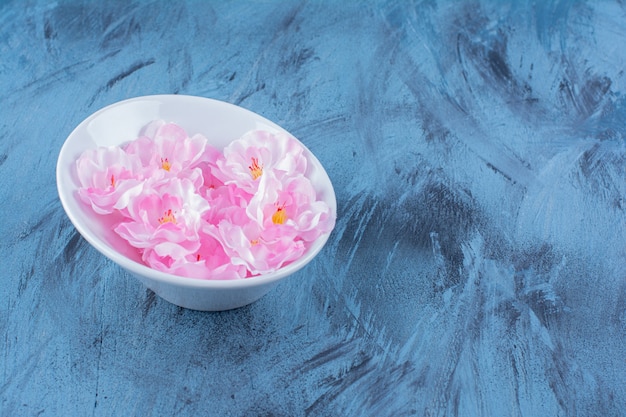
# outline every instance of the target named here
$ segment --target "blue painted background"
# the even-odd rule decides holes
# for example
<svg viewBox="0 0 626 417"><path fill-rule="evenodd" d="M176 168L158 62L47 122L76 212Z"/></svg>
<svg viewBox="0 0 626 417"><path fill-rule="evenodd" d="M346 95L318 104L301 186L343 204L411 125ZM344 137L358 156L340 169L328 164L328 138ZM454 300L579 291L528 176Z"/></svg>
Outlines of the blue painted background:
<svg viewBox="0 0 626 417"><path fill-rule="evenodd" d="M0 1L0 318L0 416L118 415L313 416L626 416L626 38L626 6L620 1L379 1L375 2L289 1L220 2L216 1L10 1ZM58 202L54 170L59 149L73 128L92 112L121 99L159 93L193 94L228 101L259 113L289 129L317 155L333 180L339 205L339 222L326 247L313 263L251 306L219 314L183 310L162 300L91 248L74 230Z"/></svg>

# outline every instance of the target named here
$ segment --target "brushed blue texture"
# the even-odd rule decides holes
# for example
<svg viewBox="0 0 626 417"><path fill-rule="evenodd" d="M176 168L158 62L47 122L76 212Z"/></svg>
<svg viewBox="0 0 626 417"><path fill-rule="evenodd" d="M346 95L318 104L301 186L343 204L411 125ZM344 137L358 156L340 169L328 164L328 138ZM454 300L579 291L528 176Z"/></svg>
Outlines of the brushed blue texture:
<svg viewBox="0 0 626 417"><path fill-rule="evenodd" d="M626 415L626 101L626 5L616 1L409 1L341 2L329 1L63 1L12 0L0 2L0 278L0 416L164 416L622 416ZM76 232L57 201L54 170L58 152L65 138L80 121L103 106L131 97L159 93L191 94L229 101L261 114L290 130L320 158L334 183L339 206L338 224L326 247L314 262L256 303L232 312L206 313L184 310L161 300L90 247Z"/></svg>

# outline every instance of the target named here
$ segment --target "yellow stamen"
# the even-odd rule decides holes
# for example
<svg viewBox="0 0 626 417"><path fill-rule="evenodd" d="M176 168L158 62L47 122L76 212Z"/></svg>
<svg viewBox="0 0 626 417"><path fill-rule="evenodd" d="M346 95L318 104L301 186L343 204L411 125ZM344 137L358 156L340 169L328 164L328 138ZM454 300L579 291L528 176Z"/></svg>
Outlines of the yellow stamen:
<svg viewBox="0 0 626 417"><path fill-rule="evenodd" d="M248 167L250 171L253 180L255 180L261 176L263 172L263 166L258 164L258 158L251 157L251 161L252 159L252 164Z"/></svg>
<svg viewBox="0 0 626 417"><path fill-rule="evenodd" d="M173 212L170 208L168 210L164 212L164 216L159 218L158 221L161 224L167 223L171 223L176 224L177 222Z"/></svg>
<svg viewBox="0 0 626 417"><path fill-rule="evenodd" d="M275 224L284 224L287 219L287 215L285 210L284 205L282 206L277 206L277 211L273 214L272 218L272 222Z"/></svg>
<svg viewBox="0 0 626 417"><path fill-rule="evenodd" d="M169 158L161 158L161 168L167 171L170 171L171 165L171 164L168 159Z"/></svg>
<svg viewBox="0 0 626 417"><path fill-rule="evenodd" d="M254 239L250 241L250 244L253 246L257 245L259 243L259 239Z"/></svg>

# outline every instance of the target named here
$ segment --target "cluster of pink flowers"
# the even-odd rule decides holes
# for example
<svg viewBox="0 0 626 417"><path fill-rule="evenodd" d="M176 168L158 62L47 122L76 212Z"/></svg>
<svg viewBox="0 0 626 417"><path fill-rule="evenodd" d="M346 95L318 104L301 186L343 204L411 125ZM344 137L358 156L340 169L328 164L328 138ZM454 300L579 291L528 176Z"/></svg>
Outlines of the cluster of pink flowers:
<svg viewBox="0 0 626 417"><path fill-rule="evenodd" d="M334 219L327 204L318 200L311 182L305 175L307 161L300 143L288 135L263 131L252 131L232 142L222 151L211 146L205 137L199 134L189 137L182 127L156 120L144 128L140 137L121 147L104 147L84 152L77 161L77 172L80 184L79 197L97 213L112 218L114 231L138 250L144 262L152 268L181 276L206 279L238 279L271 272L299 258L311 242L333 229Z"/></svg>

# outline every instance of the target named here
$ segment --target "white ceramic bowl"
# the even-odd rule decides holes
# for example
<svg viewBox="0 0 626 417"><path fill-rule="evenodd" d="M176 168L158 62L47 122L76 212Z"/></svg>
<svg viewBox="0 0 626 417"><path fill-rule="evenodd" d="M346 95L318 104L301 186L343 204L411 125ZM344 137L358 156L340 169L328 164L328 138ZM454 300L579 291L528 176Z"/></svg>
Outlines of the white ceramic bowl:
<svg viewBox="0 0 626 417"><path fill-rule="evenodd" d="M300 259L272 273L245 279L227 280L202 280L177 276L152 269L141 263L138 253L130 247L124 251L117 251L115 247L122 246L121 238L103 224L89 206L80 201L77 194L79 185L76 173L75 162L83 151L101 146L119 145L137 138L141 128L153 120L161 119L178 124L191 135L198 133L203 134L212 145L220 149L250 130L257 129L288 133L283 128L253 112L231 104L207 98L177 95L158 95L133 98L113 104L98 111L79 124L69 136L62 147L57 164L57 184L60 200L69 218L81 235L100 252L137 278L147 287L164 299L176 305L194 310L217 311L237 308L256 301L273 288L278 282L302 268L316 256L328 239L328 233L316 240ZM308 149L304 146L309 162L309 168L306 174L311 180L318 194L318 198L325 201L336 217L336 198L330 179L319 161Z"/></svg>

